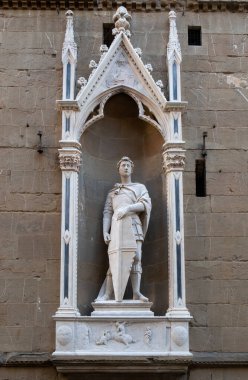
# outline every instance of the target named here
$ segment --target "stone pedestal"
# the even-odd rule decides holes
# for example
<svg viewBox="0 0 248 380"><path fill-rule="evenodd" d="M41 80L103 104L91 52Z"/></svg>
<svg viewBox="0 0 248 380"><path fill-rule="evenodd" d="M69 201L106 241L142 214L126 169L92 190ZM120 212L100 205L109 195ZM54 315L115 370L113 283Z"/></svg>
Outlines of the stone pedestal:
<svg viewBox="0 0 248 380"><path fill-rule="evenodd" d="M62 317L55 316L56 324L56 334L57 340L54 355L55 359L82 359L86 360L93 357L109 359L125 357L130 359L148 357L159 357L163 358L180 357L191 357L188 345L188 321L184 320L172 321L165 316L155 316L150 309L152 304L148 302L132 301L126 300L121 302L111 301L97 302L93 303L94 310L90 316Z"/></svg>
<svg viewBox="0 0 248 380"><path fill-rule="evenodd" d="M144 302L129 300L125 300L121 302L112 301L112 300L110 301L106 301L102 302L98 301L92 303L94 310L91 314L92 317L138 317L136 318L143 317L151 317L155 314L150 310L153 303L149 302Z"/></svg>

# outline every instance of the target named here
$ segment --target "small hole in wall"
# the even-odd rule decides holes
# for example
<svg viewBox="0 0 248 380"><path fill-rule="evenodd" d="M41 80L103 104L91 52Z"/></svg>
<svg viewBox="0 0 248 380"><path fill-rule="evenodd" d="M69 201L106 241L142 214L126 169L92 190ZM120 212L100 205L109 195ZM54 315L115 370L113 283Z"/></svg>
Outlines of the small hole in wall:
<svg viewBox="0 0 248 380"><path fill-rule="evenodd" d="M200 46L202 45L201 28L200 26L188 26L188 45L193 46Z"/></svg>
<svg viewBox="0 0 248 380"><path fill-rule="evenodd" d="M103 26L103 44L108 46L109 48L114 38L113 34L112 33L112 29L114 29L114 24L112 23L104 23Z"/></svg>
<svg viewBox="0 0 248 380"><path fill-rule="evenodd" d="M197 159L195 162L195 176L196 192L196 196L199 197L206 197L206 162L204 158L202 159Z"/></svg>

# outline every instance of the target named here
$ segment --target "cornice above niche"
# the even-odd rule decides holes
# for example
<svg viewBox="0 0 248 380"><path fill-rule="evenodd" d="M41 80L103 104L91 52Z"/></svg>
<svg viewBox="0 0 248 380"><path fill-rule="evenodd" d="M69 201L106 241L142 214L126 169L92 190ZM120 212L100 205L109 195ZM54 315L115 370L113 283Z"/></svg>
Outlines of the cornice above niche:
<svg viewBox="0 0 248 380"><path fill-rule="evenodd" d="M137 1L127 2L125 5L128 11L137 12L144 11L142 12L163 11L169 12L172 8L179 12L191 11L198 12L214 12L218 11L222 12L226 11L237 12L248 12L248 1L233 1L228 0L224 1L208 0L190 0L186 1L160 0L156 1L152 0L146 1ZM73 10L106 11L117 10L117 4L114 0L98 1L93 1L71 0L70 3L66 0L60 0L56 1L48 0L43 1L37 0L0 0L0 8L5 9L42 10L57 10L58 13L69 8Z"/></svg>

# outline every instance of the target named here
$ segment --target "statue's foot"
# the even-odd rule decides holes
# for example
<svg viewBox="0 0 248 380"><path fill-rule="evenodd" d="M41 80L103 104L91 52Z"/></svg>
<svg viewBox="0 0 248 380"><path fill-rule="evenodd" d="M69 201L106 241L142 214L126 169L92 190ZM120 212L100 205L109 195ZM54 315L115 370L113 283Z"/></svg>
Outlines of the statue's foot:
<svg viewBox="0 0 248 380"><path fill-rule="evenodd" d="M138 300L143 302L147 302L149 301L148 298L143 295L139 292L135 293L133 295L133 300Z"/></svg>

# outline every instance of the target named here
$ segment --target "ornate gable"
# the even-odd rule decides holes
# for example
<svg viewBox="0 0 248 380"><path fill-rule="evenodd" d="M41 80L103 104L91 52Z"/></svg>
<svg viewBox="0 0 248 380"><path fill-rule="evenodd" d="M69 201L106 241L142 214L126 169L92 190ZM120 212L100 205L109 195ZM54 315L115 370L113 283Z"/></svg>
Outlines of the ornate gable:
<svg viewBox="0 0 248 380"><path fill-rule="evenodd" d="M82 84L82 87L76 98L80 107L84 106L100 94L111 89L115 89L118 87L124 87L142 94L157 103L163 108L166 104L166 99L161 89L162 84L159 80L156 84L150 73L152 69L151 64L145 65L140 58L141 52L140 48L135 50L124 31L121 31L115 38L111 46L108 50L105 45L101 46L102 55L99 64L91 60L90 65L93 69L88 81L83 78L79 78Z"/></svg>

